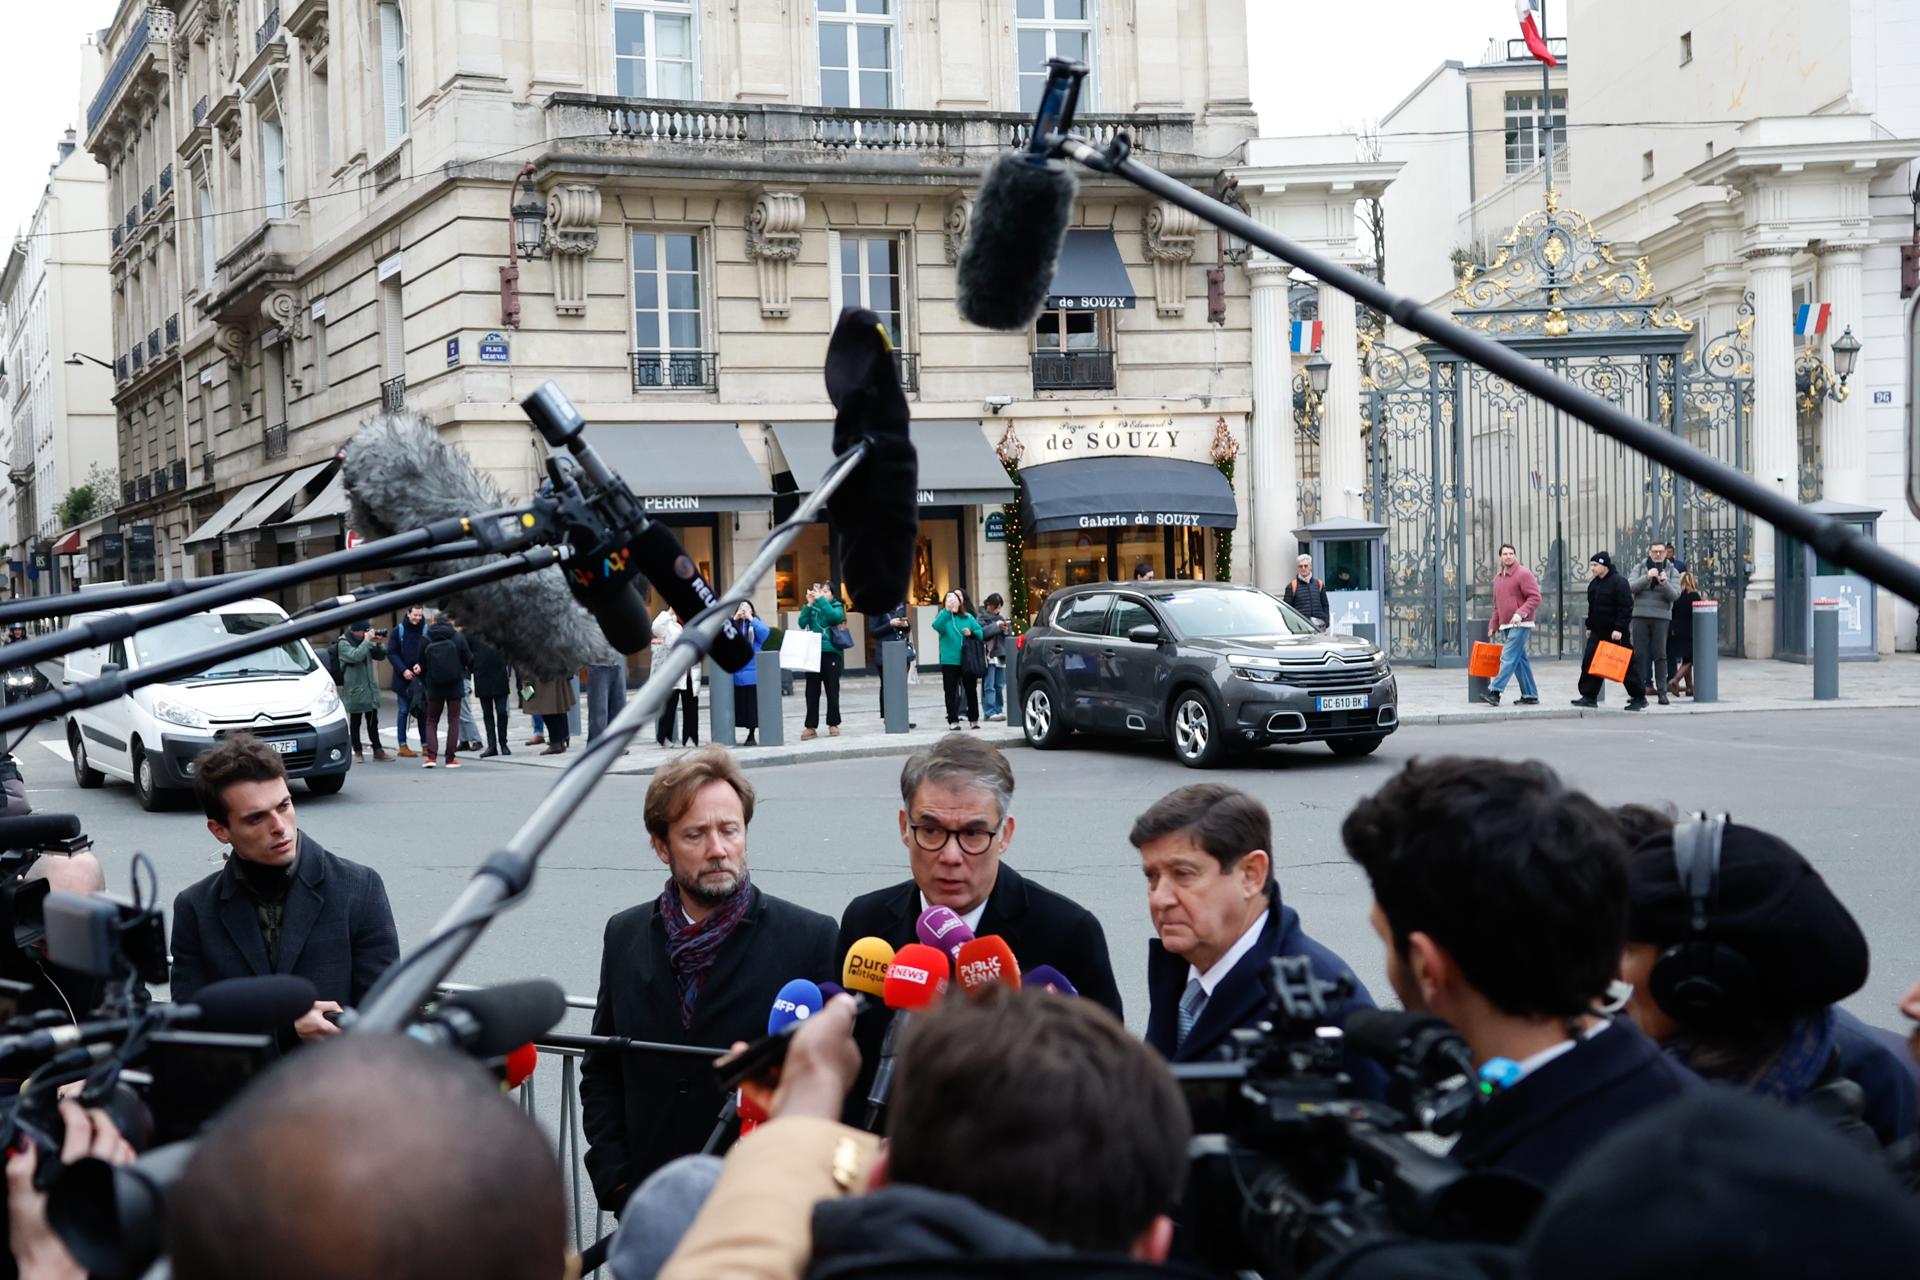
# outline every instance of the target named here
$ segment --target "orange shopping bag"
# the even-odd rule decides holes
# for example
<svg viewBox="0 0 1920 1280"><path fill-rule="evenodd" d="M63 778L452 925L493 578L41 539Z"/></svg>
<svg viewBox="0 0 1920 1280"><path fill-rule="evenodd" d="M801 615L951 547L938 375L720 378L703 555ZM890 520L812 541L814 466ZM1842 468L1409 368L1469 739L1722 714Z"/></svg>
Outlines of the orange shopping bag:
<svg viewBox="0 0 1920 1280"><path fill-rule="evenodd" d="M1630 648L1609 642L1600 642L1588 669L1590 674L1606 680L1625 683L1632 652Z"/></svg>
<svg viewBox="0 0 1920 1280"><path fill-rule="evenodd" d="M1468 670L1470 676L1492 679L1499 675L1503 647L1497 643L1473 643Z"/></svg>

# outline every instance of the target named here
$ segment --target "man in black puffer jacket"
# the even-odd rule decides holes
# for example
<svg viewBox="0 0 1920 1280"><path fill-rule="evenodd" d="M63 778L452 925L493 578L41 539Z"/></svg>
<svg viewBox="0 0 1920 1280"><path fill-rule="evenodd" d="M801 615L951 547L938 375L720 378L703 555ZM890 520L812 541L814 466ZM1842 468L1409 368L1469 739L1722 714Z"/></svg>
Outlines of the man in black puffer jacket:
<svg viewBox="0 0 1920 1280"><path fill-rule="evenodd" d="M1572 701L1575 706L1595 707L1604 680L1589 673L1598 645L1607 642L1630 647L1634 597L1627 581L1616 573L1610 553L1602 549L1591 557L1586 623L1586 642L1582 658L1578 697ZM1642 696L1629 699L1626 710L1640 710L1647 704Z"/></svg>
<svg viewBox="0 0 1920 1280"><path fill-rule="evenodd" d="M427 700L425 730L426 751L425 768L434 768L439 745L438 731L442 715L447 718L445 763L448 768L459 768L457 756L461 730L459 710L465 678L473 670L473 655L468 640L445 618L436 618L428 628L420 662Z"/></svg>

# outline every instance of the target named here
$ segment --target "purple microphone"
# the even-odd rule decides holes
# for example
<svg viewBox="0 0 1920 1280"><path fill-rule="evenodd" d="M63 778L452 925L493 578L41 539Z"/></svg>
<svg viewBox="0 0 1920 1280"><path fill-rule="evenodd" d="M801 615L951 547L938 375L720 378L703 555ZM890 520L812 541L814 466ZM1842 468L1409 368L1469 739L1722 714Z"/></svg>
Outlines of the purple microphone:
<svg viewBox="0 0 1920 1280"><path fill-rule="evenodd" d="M916 924L916 933L921 942L956 958L961 946L974 940L975 934L962 918L950 908L938 905L930 907L920 915Z"/></svg>
<svg viewBox="0 0 1920 1280"><path fill-rule="evenodd" d="M1027 989L1042 988L1064 995L1078 996L1077 990L1065 976L1052 966L1042 965L1026 972L1022 977L1022 986Z"/></svg>

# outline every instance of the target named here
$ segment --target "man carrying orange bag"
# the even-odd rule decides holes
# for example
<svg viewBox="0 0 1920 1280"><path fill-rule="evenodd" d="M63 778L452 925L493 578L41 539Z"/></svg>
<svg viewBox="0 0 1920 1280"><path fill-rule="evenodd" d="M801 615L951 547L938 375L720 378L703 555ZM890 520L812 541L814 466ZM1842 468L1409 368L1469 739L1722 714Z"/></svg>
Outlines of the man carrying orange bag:
<svg viewBox="0 0 1920 1280"><path fill-rule="evenodd" d="M1592 673L1596 652L1601 644L1608 642L1630 648L1633 595L1627 581L1615 572L1610 552L1600 550L1591 557L1585 646L1579 683L1580 696L1572 701L1575 706L1596 707L1598 695L1604 682L1602 677ZM1643 710L1647 705L1643 689L1628 689L1629 699L1624 709L1631 711Z"/></svg>
<svg viewBox="0 0 1920 1280"><path fill-rule="evenodd" d="M1517 677L1521 692L1519 705L1538 704L1538 691L1528 656L1527 648L1542 595L1536 577L1528 567L1519 562L1516 550L1512 543L1503 543L1498 550L1500 567L1493 584L1494 616L1490 620L1489 641L1499 634L1502 640L1499 672L1489 683L1484 700L1494 706L1500 705L1503 689L1510 677Z"/></svg>

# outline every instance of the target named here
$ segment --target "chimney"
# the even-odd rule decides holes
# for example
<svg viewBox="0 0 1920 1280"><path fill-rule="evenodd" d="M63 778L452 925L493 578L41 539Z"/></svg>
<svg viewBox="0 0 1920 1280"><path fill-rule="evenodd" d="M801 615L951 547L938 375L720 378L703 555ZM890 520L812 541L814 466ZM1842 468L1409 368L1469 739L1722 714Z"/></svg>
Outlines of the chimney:
<svg viewBox="0 0 1920 1280"><path fill-rule="evenodd" d="M58 145L58 157L55 165L62 163L77 149L77 136L75 128L69 127L65 132L64 138Z"/></svg>

